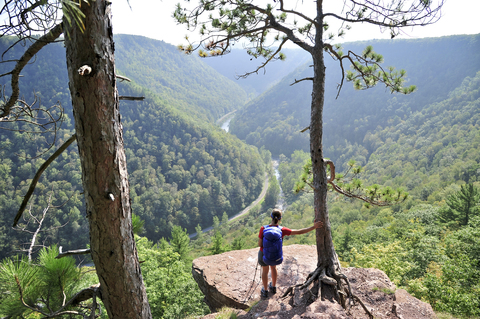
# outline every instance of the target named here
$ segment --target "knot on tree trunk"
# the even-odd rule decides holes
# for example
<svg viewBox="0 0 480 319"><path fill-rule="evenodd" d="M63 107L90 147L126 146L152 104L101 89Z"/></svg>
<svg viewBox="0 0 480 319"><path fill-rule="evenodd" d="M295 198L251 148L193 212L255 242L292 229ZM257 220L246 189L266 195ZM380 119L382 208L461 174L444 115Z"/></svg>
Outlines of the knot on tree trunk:
<svg viewBox="0 0 480 319"><path fill-rule="evenodd" d="M92 72L92 68L91 67L87 65L84 65L78 69L78 74L84 76L88 75Z"/></svg>

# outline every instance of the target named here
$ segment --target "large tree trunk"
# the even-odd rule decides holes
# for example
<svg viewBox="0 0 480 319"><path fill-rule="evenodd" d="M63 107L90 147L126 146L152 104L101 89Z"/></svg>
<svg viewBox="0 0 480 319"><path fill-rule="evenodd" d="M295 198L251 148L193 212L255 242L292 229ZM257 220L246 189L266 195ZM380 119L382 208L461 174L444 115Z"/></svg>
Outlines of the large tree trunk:
<svg viewBox="0 0 480 319"><path fill-rule="evenodd" d="M316 28L316 32L315 45L312 53L314 72L314 78L312 92L310 135L310 148L312 164L314 193L314 200L315 220L323 222L324 227L316 230L316 239L318 259L317 267L320 270L319 274L325 282L333 283L336 276L341 270L339 261L334 249L328 213L327 202L327 180L323 152L323 115L325 84L325 69L323 43L323 36L322 1L317 1L317 20L319 27Z"/></svg>
<svg viewBox="0 0 480 319"><path fill-rule="evenodd" d="M152 318L140 269L131 223L131 212L126 164L119 108L119 100L116 84L114 60L114 45L111 21L111 2L96 0L87 5L82 2L81 9L85 16L85 31L81 31L73 21L70 27L64 20L67 63L78 147L81 161L83 182L90 233L91 252L101 286L101 296L110 318Z"/></svg>

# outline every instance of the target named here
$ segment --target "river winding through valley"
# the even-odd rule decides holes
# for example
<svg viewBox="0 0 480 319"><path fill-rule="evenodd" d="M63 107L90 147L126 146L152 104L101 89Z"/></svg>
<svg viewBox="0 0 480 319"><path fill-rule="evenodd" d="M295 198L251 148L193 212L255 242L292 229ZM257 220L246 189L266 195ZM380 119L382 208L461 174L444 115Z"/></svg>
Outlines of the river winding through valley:
<svg viewBox="0 0 480 319"><path fill-rule="evenodd" d="M247 207L234 216L228 219L233 220L245 214L248 214L249 210L260 202L264 197L268 188L269 183L268 179L268 175L266 175L265 178L263 190L257 199ZM224 116L216 122L218 126L219 124L224 131L229 132L229 127L230 123L234 116L234 111ZM283 192L279 182L280 191L277 203L275 207L280 209L283 211L285 207L284 193ZM275 176L278 182L280 180L280 174L278 170L279 163L279 159L272 159L271 163L274 170ZM212 229L214 227L211 226L201 231L206 232ZM191 238L193 238L197 236L196 232L188 236Z"/></svg>

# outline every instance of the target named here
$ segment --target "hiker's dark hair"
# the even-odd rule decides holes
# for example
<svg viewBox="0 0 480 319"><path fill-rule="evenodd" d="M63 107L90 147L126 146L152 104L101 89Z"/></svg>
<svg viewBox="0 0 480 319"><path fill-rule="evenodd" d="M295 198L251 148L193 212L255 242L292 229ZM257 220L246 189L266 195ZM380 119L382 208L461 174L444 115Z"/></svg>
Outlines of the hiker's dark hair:
<svg viewBox="0 0 480 319"><path fill-rule="evenodd" d="M282 211L279 209L273 209L271 215L271 217L275 224L277 224L280 219L281 221L282 215Z"/></svg>

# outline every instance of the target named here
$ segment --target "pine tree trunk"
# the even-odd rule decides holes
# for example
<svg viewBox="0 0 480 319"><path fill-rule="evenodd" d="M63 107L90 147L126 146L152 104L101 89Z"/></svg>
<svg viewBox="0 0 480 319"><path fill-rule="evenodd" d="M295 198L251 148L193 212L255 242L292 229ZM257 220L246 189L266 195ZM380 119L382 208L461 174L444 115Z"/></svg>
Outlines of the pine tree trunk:
<svg viewBox="0 0 480 319"><path fill-rule="evenodd" d="M85 15L85 32L81 31L73 21L70 27L64 19L67 63L78 147L81 161L83 184L86 203L87 217L89 221L91 252L101 286L101 297L107 310L109 318L152 318L142 277L132 230L129 188L119 108L119 98L116 86L114 58L114 45L111 21L111 2L96 0L86 5L83 1L80 8Z"/></svg>
<svg viewBox="0 0 480 319"><path fill-rule="evenodd" d="M312 92L311 117L310 130L310 146L313 174L314 200L315 220L323 222L324 226L316 230L316 239L318 260L317 267L325 269L325 275L331 277L341 270L339 261L334 249L328 213L327 202L327 179L324 161L323 150L323 115L325 84L325 69L323 43L323 37L322 1L317 1L317 19L319 27L316 28L316 32L315 45L312 53L314 72L314 78Z"/></svg>

